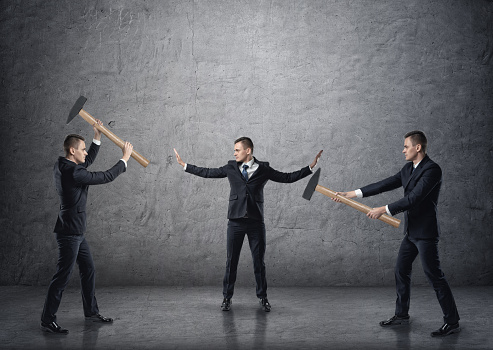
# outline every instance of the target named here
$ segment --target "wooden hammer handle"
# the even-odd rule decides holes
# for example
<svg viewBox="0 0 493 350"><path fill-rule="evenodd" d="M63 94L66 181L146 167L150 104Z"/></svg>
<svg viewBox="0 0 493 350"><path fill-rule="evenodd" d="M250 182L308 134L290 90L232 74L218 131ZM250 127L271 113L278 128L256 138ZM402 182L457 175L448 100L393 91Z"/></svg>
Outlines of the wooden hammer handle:
<svg viewBox="0 0 493 350"><path fill-rule="evenodd" d="M95 118L85 111L86 110L81 109L78 114L91 125L94 125L96 122L96 128L99 130L107 137L119 147L123 149L125 142L109 130L104 126L97 124ZM140 164L144 167L148 167L146 166L151 162L136 151L133 150L131 156Z"/></svg>
<svg viewBox="0 0 493 350"><path fill-rule="evenodd" d="M325 187L317 185L315 190L331 198L337 198L343 203L366 214L372 209L372 208L356 201L352 199L341 196L336 195L336 192ZM398 228L402 220L397 219L383 213L378 219L396 228Z"/></svg>

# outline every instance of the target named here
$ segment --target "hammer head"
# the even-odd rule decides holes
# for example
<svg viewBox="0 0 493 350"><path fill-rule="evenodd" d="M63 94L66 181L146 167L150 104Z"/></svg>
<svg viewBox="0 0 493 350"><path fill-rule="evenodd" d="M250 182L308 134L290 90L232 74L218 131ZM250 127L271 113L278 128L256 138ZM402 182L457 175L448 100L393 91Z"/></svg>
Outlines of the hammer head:
<svg viewBox="0 0 493 350"><path fill-rule="evenodd" d="M73 119L77 116L87 100L88 99L83 96L80 96L70 111L67 121L67 125Z"/></svg>
<svg viewBox="0 0 493 350"><path fill-rule="evenodd" d="M302 196L305 199L310 200L318 184L321 170L320 167L312 176L308 183Z"/></svg>

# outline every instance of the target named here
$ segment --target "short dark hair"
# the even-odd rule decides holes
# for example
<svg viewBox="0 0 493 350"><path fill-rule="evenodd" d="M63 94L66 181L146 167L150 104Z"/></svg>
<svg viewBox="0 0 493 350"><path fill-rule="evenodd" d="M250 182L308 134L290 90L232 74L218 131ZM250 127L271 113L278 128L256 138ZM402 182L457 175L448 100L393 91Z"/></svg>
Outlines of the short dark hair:
<svg viewBox="0 0 493 350"><path fill-rule="evenodd" d="M242 143L244 148L250 148L253 154L253 152L254 146L252 141L250 138L246 137L241 137L236 140L235 140L234 144L241 142Z"/></svg>
<svg viewBox="0 0 493 350"><path fill-rule="evenodd" d="M424 153L426 153L427 147L427 139L425 135L422 131L415 130L410 132L406 133L404 137L406 138L410 137L411 142L414 147L416 144L420 144Z"/></svg>
<svg viewBox="0 0 493 350"><path fill-rule="evenodd" d="M80 141L85 141L84 137L81 136L77 134L70 134L68 135L67 135L64 141L63 147L66 155L68 156L70 153L70 148L72 147L77 148Z"/></svg>

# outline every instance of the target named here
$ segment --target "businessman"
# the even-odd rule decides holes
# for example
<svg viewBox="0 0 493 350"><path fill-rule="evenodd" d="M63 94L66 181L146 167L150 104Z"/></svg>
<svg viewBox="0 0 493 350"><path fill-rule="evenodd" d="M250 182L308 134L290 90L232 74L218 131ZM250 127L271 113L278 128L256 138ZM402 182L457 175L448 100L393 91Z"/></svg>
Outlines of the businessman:
<svg viewBox="0 0 493 350"><path fill-rule="evenodd" d="M440 266L438 250L438 245L440 230L437 218L437 207L442 178L441 168L426 155L427 139L424 133L420 131L412 131L405 135L403 152L408 163L395 175L357 190L348 192L338 192L338 194L349 198L360 197L367 197L398 188L402 186L404 190L404 197L388 205L371 209L367 216L373 219L377 219L383 214L395 215L404 211L405 222L403 238L397 258L395 270L396 289L397 295L395 315L389 319L379 322L381 326L386 327L405 324L409 323L410 294L412 265L415 259L419 254L424 272L434 289L444 315L444 323L442 327L431 333L434 338L460 332L459 317L454 298L448 283Z"/></svg>
<svg viewBox="0 0 493 350"><path fill-rule="evenodd" d="M235 160L231 160L225 165L219 168L205 168L184 163L175 149L177 162L183 167L186 172L205 178L228 178L230 185L227 234L227 254L226 269L223 281L223 301L221 307L222 311L230 311L237 273L237 267L245 234L247 235L252 256L256 283L256 292L261 308L266 312L270 312L271 306L267 298L267 285L264 258L266 247L266 232L264 222L264 211L263 204L264 200L263 189L268 180L283 183L292 183L310 175L321 155L322 151L318 153L312 163L298 171L290 173L279 172L270 167L269 163L257 160L253 155L254 146L252 140L247 137L241 137L234 142L234 152Z"/></svg>
<svg viewBox="0 0 493 350"><path fill-rule="evenodd" d="M94 138L87 153L84 137L74 134L70 134L65 138L64 145L65 157L59 157L53 168L55 186L60 199L60 209L54 230L58 246L59 252L56 272L50 283L41 318L41 329L46 332L66 335L68 331L57 324L56 313L59 307L64 289L69 282L70 276L76 262L79 267L79 271L84 314L87 321L109 323L113 320L99 314L99 310L95 296L95 268L89 246L85 238L86 224L86 204L89 185L105 184L112 181L126 170L128 160L131 155L133 147L130 143L126 142L123 148L123 157L109 170L102 172L88 172L87 167L93 163L98 153L100 146L101 133L94 124ZM98 125L102 125L101 121L97 120Z"/></svg>

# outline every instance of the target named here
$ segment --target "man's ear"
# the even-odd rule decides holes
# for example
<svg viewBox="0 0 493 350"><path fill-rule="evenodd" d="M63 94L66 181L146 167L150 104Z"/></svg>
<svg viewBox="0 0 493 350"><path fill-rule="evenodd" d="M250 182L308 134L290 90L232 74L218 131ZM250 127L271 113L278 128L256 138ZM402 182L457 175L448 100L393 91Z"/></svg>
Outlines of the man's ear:
<svg viewBox="0 0 493 350"><path fill-rule="evenodd" d="M416 147L417 152L419 152L423 149L422 148L421 144L417 144Z"/></svg>
<svg viewBox="0 0 493 350"><path fill-rule="evenodd" d="M74 147L70 147L69 150L70 155L74 155L75 153L75 148Z"/></svg>

